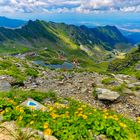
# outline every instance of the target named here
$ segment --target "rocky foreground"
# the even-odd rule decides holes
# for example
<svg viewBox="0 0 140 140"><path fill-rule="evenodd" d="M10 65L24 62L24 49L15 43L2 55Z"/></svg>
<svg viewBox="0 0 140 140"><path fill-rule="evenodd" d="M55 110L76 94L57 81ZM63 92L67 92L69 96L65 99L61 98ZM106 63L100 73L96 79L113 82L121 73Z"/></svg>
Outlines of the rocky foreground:
<svg viewBox="0 0 140 140"><path fill-rule="evenodd" d="M95 73L91 73L85 72L81 73L71 72L66 72L51 70L44 70L46 71L42 71L41 76L35 77L37 78L30 77L26 80L22 86L17 85L17 86L13 84L14 78L5 75L1 76L0 77L0 90L6 90L4 91L10 90L11 87L17 87L22 89L39 91L46 92L51 90L56 92L59 97L67 98L72 98L86 103L94 107L99 108L105 108L113 110L126 116L134 119L139 116L140 116L140 81L135 78L131 76L119 74L113 75L115 74L103 75Z"/></svg>
<svg viewBox="0 0 140 140"><path fill-rule="evenodd" d="M17 139L23 137L29 140L33 140L33 136L39 137L40 140L52 140L59 139L65 140L70 139L70 140L92 139L113 139L120 140L121 138L138 140L140 138L139 134L140 112L140 80L132 76L121 74L114 74L110 73L106 74L101 74L93 72L82 72L58 70L52 70L34 64L30 61L7 56L0 58L0 130L0 139L7 140ZM41 106L37 110L27 109L28 99L32 106L36 103ZM11 138L11 131L13 136ZM81 128L86 128L82 130Z"/></svg>

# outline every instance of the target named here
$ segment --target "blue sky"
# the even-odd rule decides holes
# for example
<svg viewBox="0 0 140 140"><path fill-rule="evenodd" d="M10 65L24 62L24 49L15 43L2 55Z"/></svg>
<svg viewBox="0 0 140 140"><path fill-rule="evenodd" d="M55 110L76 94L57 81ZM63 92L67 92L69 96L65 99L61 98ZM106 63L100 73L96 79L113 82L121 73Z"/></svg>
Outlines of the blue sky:
<svg viewBox="0 0 140 140"><path fill-rule="evenodd" d="M76 24L85 24L91 26L98 25L111 24L120 26L127 27L131 25L131 27L138 28L140 29L139 25L140 21L140 0L0 0L0 15L9 17L28 20L29 19L40 19L59 22L73 23Z"/></svg>

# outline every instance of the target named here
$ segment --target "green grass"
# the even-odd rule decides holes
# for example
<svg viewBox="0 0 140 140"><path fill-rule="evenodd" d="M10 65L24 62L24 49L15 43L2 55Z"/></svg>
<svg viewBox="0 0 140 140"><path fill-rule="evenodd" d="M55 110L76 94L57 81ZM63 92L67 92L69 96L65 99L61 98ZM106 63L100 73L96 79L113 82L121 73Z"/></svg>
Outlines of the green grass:
<svg viewBox="0 0 140 140"><path fill-rule="evenodd" d="M14 79L15 77L16 83L23 83L24 79L25 81L29 76L33 77L37 77L39 74L39 73L34 66L32 66L31 62L29 66L26 61L27 60L22 60L12 57L2 57L2 59L0 61L0 75L8 75L13 77ZM19 67L17 66L18 64L19 66Z"/></svg>
<svg viewBox="0 0 140 140"><path fill-rule="evenodd" d="M139 118L137 123L111 111L105 110L99 110L74 100L68 99L67 98L68 104L63 104L61 99L57 98L54 92L50 92L44 93L32 91L14 90L12 92L0 94L0 112L3 116L4 120L2 121L10 121L14 120L20 127L28 127L42 131L47 135L53 135L57 138L61 140L90 140L101 134L106 135L109 140L140 140L140 129ZM42 103L43 100L47 98L56 99L54 104L44 104L49 110L44 112L35 110L20 106L19 106L28 96Z"/></svg>

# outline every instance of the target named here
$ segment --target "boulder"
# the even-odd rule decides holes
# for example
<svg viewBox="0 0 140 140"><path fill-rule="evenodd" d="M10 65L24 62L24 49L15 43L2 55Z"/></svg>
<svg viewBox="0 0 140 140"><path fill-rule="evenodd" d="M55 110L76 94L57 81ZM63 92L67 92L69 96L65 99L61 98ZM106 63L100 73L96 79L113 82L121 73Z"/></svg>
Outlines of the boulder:
<svg viewBox="0 0 140 140"><path fill-rule="evenodd" d="M104 100L113 101L117 100L120 96L117 92L109 90L109 89L98 88L94 91L96 91L97 97L99 100Z"/></svg>
<svg viewBox="0 0 140 140"><path fill-rule="evenodd" d="M0 92L6 92L10 91L11 87L10 83L8 81L4 80L0 80Z"/></svg>
<svg viewBox="0 0 140 140"><path fill-rule="evenodd" d="M40 103L36 101L31 98L28 98L28 99L24 101L21 105L22 106L28 107L32 110L39 110L46 111L47 109L47 107L46 107Z"/></svg>
<svg viewBox="0 0 140 140"><path fill-rule="evenodd" d="M1 75L0 77L0 81L3 80L4 80L10 83L11 84L15 83L15 79L11 76L7 75Z"/></svg>
<svg viewBox="0 0 140 140"><path fill-rule="evenodd" d="M138 70L136 71L140 70L140 64L137 64L135 68L135 70Z"/></svg>

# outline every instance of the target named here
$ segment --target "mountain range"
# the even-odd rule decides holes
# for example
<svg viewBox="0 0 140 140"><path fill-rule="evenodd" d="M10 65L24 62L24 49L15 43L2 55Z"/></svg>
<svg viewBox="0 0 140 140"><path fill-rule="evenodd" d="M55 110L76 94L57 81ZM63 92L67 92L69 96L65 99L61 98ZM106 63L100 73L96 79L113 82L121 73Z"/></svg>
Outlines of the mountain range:
<svg viewBox="0 0 140 140"><path fill-rule="evenodd" d="M23 20L12 19L5 17L1 17L0 15L0 26L2 27L15 28L22 26L27 22Z"/></svg>
<svg viewBox="0 0 140 140"><path fill-rule="evenodd" d="M128 46L129 48L131 42L124 36L121 33L115 26L106 26L91 28L89 28L85 26L80 26L70 25L63 23L59 23L40 21L41 20L31 21L31 20L19 28L13 29L2 27L0 27L0 53L13 53L11 54L22 53L31 52L31 51L36 53L36 55L33 59L39 59L44 60L50 63L58 63L62 61L62 58L67 61L72 61L76 59L84 65L92 65L97 61L104 60L104 59L108 53L114 49L128 49Z"/></svg>

